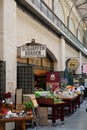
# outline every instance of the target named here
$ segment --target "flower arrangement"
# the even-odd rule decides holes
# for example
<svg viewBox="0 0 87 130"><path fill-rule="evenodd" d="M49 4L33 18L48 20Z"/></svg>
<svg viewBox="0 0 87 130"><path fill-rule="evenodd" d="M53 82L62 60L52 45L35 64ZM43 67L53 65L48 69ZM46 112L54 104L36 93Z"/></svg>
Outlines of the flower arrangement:
<svg viewBox="0 0 87 130"><path fill-rule="evenodd" d="M66 87L67 81L67 79L65 78L61 78L61 87Z"/></svg>
<svg viewBox="0 0 87 130"><path fill-rule="evenodd" d="M8 92L4 94L4 98L7 99L12 97L11 92Z"/></svg>

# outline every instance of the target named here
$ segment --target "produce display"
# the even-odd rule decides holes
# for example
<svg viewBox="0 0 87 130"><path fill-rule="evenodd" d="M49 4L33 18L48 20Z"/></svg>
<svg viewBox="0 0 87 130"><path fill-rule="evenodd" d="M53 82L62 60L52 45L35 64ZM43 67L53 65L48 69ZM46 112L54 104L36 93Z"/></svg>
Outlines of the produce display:
<svg viewBox="0 0 87 130"><path fill-rule="evenodd" d="M51 94L50 91L36 91L35 94L36 98L40 98L43 97L47 99L47 98L54 99L54 103L60 102L62 99L58 98L55 94Z"/></svg>
<svg viewBox="0 0 87 130"><path fill-rule="evenodd" d="M58 89L54 89L56 90L52 93L49 91L35 91L35 95L37 98L41 97L50 98L54 98L54 101L58 101L58 103L61 99L68 98L73 98L81 94L82 93L79 87L77 88L71 85L70 85L66 86L66 87L62 89L63 88Z"/></svg>
<svg viewBox="0 0 87 130"><path fill-rule="evenodd" d="M21 104L21 106L20 106L20 104L19 104L19 108L18 107L17 105L16 108L15 107L14 104L8 104L6 103L2 105L2 108L0 109L0 119L4 119L4 118L12 118L13 117L13 118L15 117L16 119L17 117L25 117L26 116L32 115L32 113L29 113L29 111L25 111L25 109L23 107L21 108L21 106L23 106L23 104ZM28 104L28 107L30 107L30 104ZM18 109L20 109L19 111ZM26 105L26 102L25 105ZM15 109L14 109L15 108Z"/></svg>
<svg viewBox="0 0 87 130"><path fill-rule="evenodd" d="M73 98L81 94L82 93L79 87L77 88L76 88L73 86L72 85L68 85L68 86L65 87L67 88L63 88L65 89L61 91L61 87L57 92L56 90L56 94L58 98L63 98L61 99L66 98Z"/></svg>

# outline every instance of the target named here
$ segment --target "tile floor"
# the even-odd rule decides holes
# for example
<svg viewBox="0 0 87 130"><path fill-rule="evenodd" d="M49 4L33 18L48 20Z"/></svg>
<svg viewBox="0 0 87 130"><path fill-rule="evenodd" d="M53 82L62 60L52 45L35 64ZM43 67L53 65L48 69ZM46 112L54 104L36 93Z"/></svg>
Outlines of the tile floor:
<svg viewBox="0 0 87 130"><path fill-rule="evenodd" d="M87 98L85 98L85 99L81 105L81 107L77 109L77 111L70 116L66 116L64 120L65 123L63 124L62 125L60 120L57 120L56 122L56 126L52 126L52 125L51 121L48 121L48 126L38 126L38 130L87 130L87 114L86 110L87 106ZM32 128L27 128L27 130L36 130L36 127Z"/></svg>

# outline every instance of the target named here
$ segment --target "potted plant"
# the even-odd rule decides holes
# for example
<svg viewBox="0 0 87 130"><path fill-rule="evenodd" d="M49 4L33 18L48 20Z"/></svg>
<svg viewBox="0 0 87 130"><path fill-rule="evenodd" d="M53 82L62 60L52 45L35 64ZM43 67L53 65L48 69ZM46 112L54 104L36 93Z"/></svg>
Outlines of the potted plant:
<svg viewBox="0 0 87 130"><path fill-rule="evenodd" d="M33 107L32 101L28 101L30 102L24 102L25 108L26 106L26 111L32 111L32 107Z"/></svg>

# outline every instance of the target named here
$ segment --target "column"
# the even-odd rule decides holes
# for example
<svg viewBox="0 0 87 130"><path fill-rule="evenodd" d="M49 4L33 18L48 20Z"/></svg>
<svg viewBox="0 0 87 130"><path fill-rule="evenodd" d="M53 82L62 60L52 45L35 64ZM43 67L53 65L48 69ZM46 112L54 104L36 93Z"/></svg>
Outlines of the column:
<svg viewBox="0 0 87 130"><path fill-rule="evenodd" d="M79 52L79 74L82 74L82 54L83 53Z"/></svg>
<svg viewBox="0 0 87 130"><path fill-rule="evenodd" d="M12 92L12 96L13 95L15 94L16 82L16 69L17 71L16 67L17 61L16 62L17 51L16 53L17 49L16 47L17 41L17 39L16 34L17 36L16 29L16 4L15 0L1 0L0 3L1 4L3 5L0 5L2 8L1 14L2 16L0 16L1 17L2 17L2 21L1 21L2 26L1 30L2 28L2 35L1 33L2 39L2 51L3 49L2 56L3 60L6 61L6 89L7 93L8 91ZM10 130L14 128L14 123L7 123L6 126L5 130L9 130L8 129Z"/></svg>
<svg viewBox="0 0 87 130"><path fill-rule="evenodd" d="M10 92L14 93L16 85L16 59L17 51L16 53L17 49L16 47L17 41L17 39L16 34L17 36L16 29L16 2L13 0L3 0L3 58L6 62L6 91L12 91Z"/></svg>
<svg viewBox="0 0 87 130"><path fill-rule="evenodd" d="M65 41L63 35L60 40L59 47L59 63L58 61L59 65L59 71L64 71L66 66L65 65Z"/></svg>
<svg viewBox="0 0 87 130"><path fill-rule="evenodd" d="M3 0L1 0L0 3L0 60L3 60Z"/></svg>

